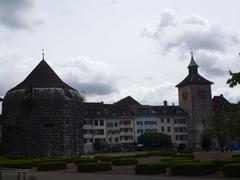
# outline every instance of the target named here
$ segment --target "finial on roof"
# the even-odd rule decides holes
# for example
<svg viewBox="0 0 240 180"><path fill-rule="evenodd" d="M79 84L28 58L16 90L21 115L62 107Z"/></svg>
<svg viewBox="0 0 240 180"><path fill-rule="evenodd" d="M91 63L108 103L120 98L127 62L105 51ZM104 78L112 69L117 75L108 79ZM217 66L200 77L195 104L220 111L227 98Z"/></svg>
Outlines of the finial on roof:
<svg viewBox="0 0 240 180"><path fill-rule="evenodd" d="M45 56L44 50L43 48L42 51L42 60L44 60L44 54Z"/></svg>
<svg viewBox="0 0 240 180"><path fill-rule="evenodd" d="M193 52L191 50L191 59L190 63L188 67L195 67L193 66L198 67L197 63L195 61L193 56Z"/></svg>

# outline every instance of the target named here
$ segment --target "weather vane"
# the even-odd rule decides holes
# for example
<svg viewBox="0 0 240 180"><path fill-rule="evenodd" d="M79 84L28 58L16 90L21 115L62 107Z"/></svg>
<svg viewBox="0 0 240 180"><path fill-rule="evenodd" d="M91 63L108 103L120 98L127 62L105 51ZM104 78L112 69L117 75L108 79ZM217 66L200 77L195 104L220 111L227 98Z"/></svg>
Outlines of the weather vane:
<svg viewBox="0 0 240 180"><path fill-rule="evenodd" d="M45 56L44 50L43 48L42 51L42 60L44 60L44 54Z"/></svg>

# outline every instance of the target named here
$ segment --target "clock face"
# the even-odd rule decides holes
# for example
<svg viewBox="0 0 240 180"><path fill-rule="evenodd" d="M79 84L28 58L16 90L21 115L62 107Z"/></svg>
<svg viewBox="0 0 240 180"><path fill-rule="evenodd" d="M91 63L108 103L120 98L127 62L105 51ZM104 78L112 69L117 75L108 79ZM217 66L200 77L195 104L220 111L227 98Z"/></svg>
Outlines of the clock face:
<svg viewBox="0 0 240 180"><path fill-rule="evenodd" d="M187 101L188 99L188 93L189 92L185 91L182 93L182 97L184 101Z"/></svg>
<svg viewBox="0 0 240 180"><path fill-rule="evenodd" d="M204 89L200 89L198 90L197 91L197 96L201 98L201 99L205 99L206 95L206 91Z"/></svg>

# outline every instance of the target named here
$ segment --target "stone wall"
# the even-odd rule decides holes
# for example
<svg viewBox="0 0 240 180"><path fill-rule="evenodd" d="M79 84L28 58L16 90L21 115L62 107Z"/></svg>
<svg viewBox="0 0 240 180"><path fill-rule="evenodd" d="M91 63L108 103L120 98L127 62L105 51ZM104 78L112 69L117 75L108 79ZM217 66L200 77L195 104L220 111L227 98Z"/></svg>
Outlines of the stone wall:
<svg viewBox="0 0 240 180"><path fill-rule="evenodd" d="M21 158L44 157L53 157L79 155L83 150L83 123L81 109L82 99L78 92L72 90L57 88L35 88L30 91L25 89L19 90L9 91L6 95L4 99L2 113L2 133L3 149L6 155L11 158Z"/></svg>

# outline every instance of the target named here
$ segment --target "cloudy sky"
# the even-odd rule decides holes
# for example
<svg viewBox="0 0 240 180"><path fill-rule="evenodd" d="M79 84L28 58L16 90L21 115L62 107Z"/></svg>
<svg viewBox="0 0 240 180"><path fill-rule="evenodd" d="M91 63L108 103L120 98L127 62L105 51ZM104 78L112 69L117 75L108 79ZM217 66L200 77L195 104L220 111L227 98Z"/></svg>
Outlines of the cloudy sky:
<svg viewBox="0 0 240 180"><path fill-rule="evenodd" d="M126 96L130 95L143 104L161 104L165 100L178 104L177 88L174 87L189 73L187 67L190 61L190 52L193 51L195 59L199 66L200 74L215 83L212 87L212 96L222 94L232 102L240 101L240 88L229 88L226 82L229 77L228 72L231 68L232 72L240 71L240 58L238 54L240 50L240 25L239 21L240 13L239 9L240 5L239 0L204 0L200 1L184 0L97 0L43 0L39 1L29 0L0 0L0 60L1 64L0 75L0 96L4 96L7 91L22 81L41 60L41 49L45 48L45 59L62 79L85 95L87 101L103 101L107 103L112 103Z"/></svg>

